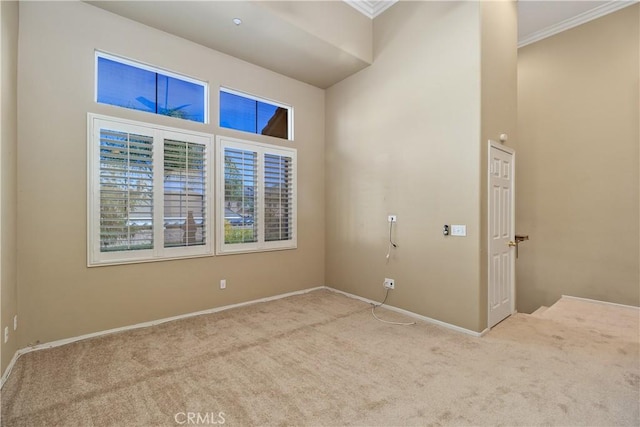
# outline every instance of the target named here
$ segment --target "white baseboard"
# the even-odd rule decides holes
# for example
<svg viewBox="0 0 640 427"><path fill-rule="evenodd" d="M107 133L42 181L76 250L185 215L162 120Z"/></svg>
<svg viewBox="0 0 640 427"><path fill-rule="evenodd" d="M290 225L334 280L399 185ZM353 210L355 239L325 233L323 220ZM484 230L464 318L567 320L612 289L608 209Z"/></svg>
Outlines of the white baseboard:
<svg viewBox="0 0 640 427"><path fill-rule="evenodd" d="M565 298L570 299L584 301L586 302L599 304L606 305L615 306L623 308L639 310L640 312L640 307L615 303L604 301L585 298L566 295L561 295L561 298Z"/></svg>
<svg viewBox="0 0 640 427"><path fill-rule="evenodd" d="M396 307L389 305L385 303L384 308L400 313L421 321L434 324L459 332L476 337L481 337L487 333L490 330L487 328L481 332L477 332L441 321ZM329 290L370 304L379 304L379 302L353 294L329 287L324 287Z"/></svg>
<svg viewBox="0 0 640 427"><path fill-rule="evenodd" d="M17 360L23 355L31 352L60 346L79 341L120 332L144 328L161 324L168 322L192 317L206 314L210 314L259 303L271 301L297 295L303 294L322 289L327 289L323 286L316 287L258 299L209 309L160 319L97 332L35 345L20 349L15 353L11 361L0 379L0 390L6 381Z"/></svg>
<svg viewBox="0 0 640 427"><path fill-rule="evenodd" d="M22 350L17 350L14 354L10 362L5 370L5 371L0 379L0 389L1 389L12 370L15 364L19 357L23 354Z"/></svg>
<svg viewBox="0 0 640 427"><path fill-rule="evenodd" d="M368 303L378 303L372 300L342 291L326 286L320 286L312 288L281 294L240 303L223 306L205 310L160 319L102 331L30 346L17 350L11 361L5 370L0 380L0 389L3 387L13 368L18 359L23 355L31 352L60 346L88 339L121 332L154 326L168 322L192 317L206 314L210 314L259 303L271 301L324 289L338 293ZM473 331L421 315L399 308L385 304L385 308L425 322L435 324L458 332L477 337L483 336L489 329L479 332Z"/></svg>

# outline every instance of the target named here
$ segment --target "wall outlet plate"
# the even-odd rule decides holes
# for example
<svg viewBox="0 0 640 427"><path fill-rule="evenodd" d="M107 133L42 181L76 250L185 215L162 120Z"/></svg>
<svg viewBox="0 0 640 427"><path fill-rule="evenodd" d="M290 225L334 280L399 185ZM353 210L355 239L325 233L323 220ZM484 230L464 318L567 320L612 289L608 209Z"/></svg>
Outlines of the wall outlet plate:
<svg viewBox="0 0 640 427"><path fill-rule="evenodd" d="M389 215L388 218L388 222L393 223L397 222L397 216L395 215Z"/></svg>
<svg viewBox="0 0 640 427"><path fill-rule="evenodd" d="M5 327L4 332L4 343L7 343L9 338L9 328L7 327Z"/></svg>
<svg viewBox="0 0 640 427"><path fill-rule="evenodd" d="M13 327L14 331L18 329L17 328L18 317L16 314L13 319Z"/></svg>
<svg viewBox="0 0 640 427"><path fill-rule="evenodd" d="M221 281L220 279L220 289L226 289L226 279L222 279Z"/></svg>
<svg viewBox="0 0 640 427"><path fill-rule="evenodd" d="M385 289L395 289L395 279L385 278L383 285Z"/></svg>
<svg viewBox="0 0 640 427"><path fill-rule="evenodd" d="M466 236L466 225L451 225L451 235L454 236Z"/></svg>

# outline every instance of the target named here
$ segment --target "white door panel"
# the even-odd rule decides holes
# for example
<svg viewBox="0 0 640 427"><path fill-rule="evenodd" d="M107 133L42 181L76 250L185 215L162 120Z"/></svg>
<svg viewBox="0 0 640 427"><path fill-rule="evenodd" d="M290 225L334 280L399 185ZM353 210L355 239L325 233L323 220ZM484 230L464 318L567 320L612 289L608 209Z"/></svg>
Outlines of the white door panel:
<svg viewBox="0 0 640 427"><path fill-rule="evenodd" d="M510 315L515 310L514 297L514 249L513 245L515 234L513 221L514 217L513 191L514 187L513 179L514 173L514 154L512 150L492 143L490 147L489 176L489 255L489 317L488 322L490 328Z"/></svg>

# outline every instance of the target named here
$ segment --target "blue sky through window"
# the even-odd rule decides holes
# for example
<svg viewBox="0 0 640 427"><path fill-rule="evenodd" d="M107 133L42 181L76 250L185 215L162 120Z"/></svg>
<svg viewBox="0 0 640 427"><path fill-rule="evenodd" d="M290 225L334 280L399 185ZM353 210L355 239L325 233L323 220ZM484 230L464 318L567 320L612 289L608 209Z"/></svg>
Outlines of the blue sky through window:
<svg viewBox="0 0 640 427"><path fill-rule="evenodd" d="M262 134L269 121L273 118L280 107L278 106L221 90L220 93L220 126L222 127L258 134ZM285 138L288 136L284 135L279 137Z"/></svg>
<svg viewBox="0 0 640 427"><path fill-rule="evenodd" d="M205 123L205 87L202 85L123 63L99 56L97 62L98 71L97 94L97 102L107 104Z"/></svg>

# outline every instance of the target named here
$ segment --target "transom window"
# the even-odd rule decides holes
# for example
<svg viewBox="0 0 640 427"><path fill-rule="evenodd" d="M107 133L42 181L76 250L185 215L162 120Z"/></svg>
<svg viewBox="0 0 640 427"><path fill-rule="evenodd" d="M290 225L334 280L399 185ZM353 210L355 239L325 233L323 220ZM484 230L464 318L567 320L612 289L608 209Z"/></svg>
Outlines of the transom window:
<svg viewBox="0 0 640 427"><path fill-rule="evenodd" d="M193 121L204 123L208 122L207 115L208 86L205 82L100 52L96 52L96 102Z"/></svg>
<svg viewBox="0 0 640 427"><path fill-rule="evenodd" d="M293 107L226 88L220 88L220 127L285 139L293 140Z"/></svg>

